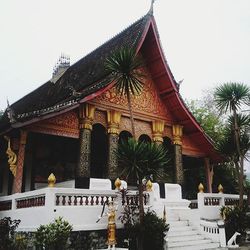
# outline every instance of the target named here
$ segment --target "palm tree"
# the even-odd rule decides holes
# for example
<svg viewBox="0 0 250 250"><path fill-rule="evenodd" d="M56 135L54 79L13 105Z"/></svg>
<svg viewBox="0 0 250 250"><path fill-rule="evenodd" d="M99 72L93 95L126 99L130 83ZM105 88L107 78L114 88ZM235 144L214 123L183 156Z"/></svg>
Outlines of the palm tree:
<svg viewBox="0 0 250 250"><path fill-rule="evenodd" d="M145 176L155 175L156 177L159 173L158 170L167 164L169 160L167 156L167 152L162 145L159 145L155 143L151 143L139 142L133 138L129 138L128 141L122 141L118 148L117 155L119 163L123 170L121 175L125 175L128 177L136 178L138 182L139 198L139 220L140 224L142 223L144 214L143 191L143 185L142 181ZM144 249L142 247L142 236L140 233L138 241L138 250Z"/></svg>
<svg viewBox="0 0 250 250"><path fill-rule="evenodd" d="M234 141L236 146L237 159L237 163L239 167L239 182L240 200L239 205L242 206L243 204L243 186L244 168L243 164L244 160L244 157L241 150L240 143L240 130L237 117L237 113L243 104L249 105L250 95L250 88L244 84L240 83L226 83L216 88L215 95L215 99L217 107L219 108L221 112L225 112L229 111L233 113L233 118L231 118L233 130L234 137Z"/></svg>
<svg viewBox="0 0 250 250"><path fill-rule="evenodd" d="M106 59L104 66L108 76L109 80L114 83L119 94L127 96L128 106L128 110L129 108L133 137L135 138L134 116L133 115L131 103L131 95L136 95L141 93L143 86L143 78L145 77L141 70L143 66L143 61L141 57L137 54L135 50L127 47L124 47L115 51Z"/></svg>

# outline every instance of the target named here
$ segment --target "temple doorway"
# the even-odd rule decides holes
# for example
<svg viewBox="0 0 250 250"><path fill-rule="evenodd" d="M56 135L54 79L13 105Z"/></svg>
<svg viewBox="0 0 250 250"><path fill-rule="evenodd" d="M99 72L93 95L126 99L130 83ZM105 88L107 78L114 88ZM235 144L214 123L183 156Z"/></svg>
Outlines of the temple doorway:
<svg viewBox="0 0 250 250"><path fill-rule="evenodd" d="M28 142L26 147L25 162L24 171L25 191L41 188L47 185L47 180L48 176L52 173L55 175L57 183L65 181L72 180L75 178L75 168L77 163L78 141L77 139L43 134L34 133L30 133L28 138ZM29 184L30 176L32 180Z"/></svg>
<svg viewBox="0 0 250 250"><path fill-rule="evenodd" d="M107 136L105 127L100 124L94 124L91 136L91 158L90 177L93 178L105 178L107 173L107 163L108 145Z"/></svg>

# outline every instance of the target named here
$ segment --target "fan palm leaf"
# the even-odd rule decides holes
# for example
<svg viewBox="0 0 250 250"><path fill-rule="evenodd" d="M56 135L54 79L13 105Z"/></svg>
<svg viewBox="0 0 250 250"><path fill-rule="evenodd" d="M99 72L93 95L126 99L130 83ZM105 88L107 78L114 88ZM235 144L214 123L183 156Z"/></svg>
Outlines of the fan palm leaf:
<svg viewBox="0 0 250 250"><path fill-rule="evenodd" d="M124 47L120 49L113 52L110 57L107 58L104 65L109 80L114 83L117 91L121 95L125 95L127 98L131 121L132 131L134 138L135 136L134 121L131 102L131 94L136 95L140 94L143 88L143 80L145 77L141 70L144 64L142 58L137 54L135 50L127 47Z"/></svg>

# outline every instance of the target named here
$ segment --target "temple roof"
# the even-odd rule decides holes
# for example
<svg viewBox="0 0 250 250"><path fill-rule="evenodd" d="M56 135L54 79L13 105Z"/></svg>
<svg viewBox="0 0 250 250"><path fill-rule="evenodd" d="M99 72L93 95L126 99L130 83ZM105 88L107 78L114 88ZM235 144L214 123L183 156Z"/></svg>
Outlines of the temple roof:
<svg viewBox="0 0 250 250"><path fill-rule="evenodd" d="M173 124L179 124L184 126L184 132L197 142L204 152L216 161L220 161L222 158L215 150L212 142L202 129L186 106L179 92L179 87L174 78L168 65L162 49L156 24L153 16L150 12L112 38L68 68L65 72L56 82L48 81L38 88L10 106L6 111L0 121L0 134L9 129L14 128L21 127L27 124L35 122L42 118L47 118L77 107L82 103L94 98L112 86L106 79L106 73L104 69L104 62L108 56L112 54L114 50L127 46L133 48L138 52L140 51L143 55L154 82L156 82L160 97L171 112L174 118ZM10 117L14 117L14 119L8 119L8 112Z"/></svg>
<svg viewBox="0 0 250 250"><path fill-rule="evenodd" d="M23 122L42 115L61 110L65 108L73 105L83 98L93 93L109 84L105 79L104 60L115 50L125 46L128 46L136 49L147 24L152 15L148 14L138 20L118 34L68 68L64 74L54 83L50 80L41 86L25 96L10 106L10 108L15 115L16 122ZM8 126L7 111L0 121L0 130L2 130Z"/></svg>

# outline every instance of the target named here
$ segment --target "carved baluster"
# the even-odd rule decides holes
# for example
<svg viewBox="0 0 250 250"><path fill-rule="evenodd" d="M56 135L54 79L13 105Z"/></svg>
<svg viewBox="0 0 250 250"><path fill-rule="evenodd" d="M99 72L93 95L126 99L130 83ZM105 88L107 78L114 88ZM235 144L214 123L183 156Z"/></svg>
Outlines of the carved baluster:
<svg viewBox="0 0 250 250"><path fill-rule="evenodd" d="M105 204L104 203L104 198L105 197L101 196L101 205Z"/></svg>
<svg viewBox="0 0 250 250"><path fill-rule="evenodd" d="M76 207L77 203L77 196L74 196L74 204Z"/></svg>
<svg viewBox="0 0 250 250"><path fill-rule="evenodd" d="M99 205L99 196L96 196L96 205Z"/></svg>
<svg viewBox="0 0 250 250"><path fill-rule="evenodd" d="M88 197L89 198L90 197L86 196L84 197L86 197L85 202L86 207L89 203Z"/></svg>
<svg viewBox="0 0 250 250"><path fill-rule="evenodd" d="M68 205L71 205L72 202L71 197L73 196L69 195L68 198Z"/></svg>
<svg viewBox="0 0 250 250"><path fill-rule="evenodd" d="M91 196L91 202L90 203L92 207L94 203L94 196Z"/></svg>
<svg viewBox="0 0 250 250"><path fill-rule="evenodd" d="M66 196L65 195L61 196L63 197L62 201L62 205L65 206L66 202Z"/></svg>
<svg viewBox="0 0 250 250"><path fill-rule="evenodd" d="M80 200L80 205L83 205L83 197L81 196L79 196Z"/></svg>
<svg viewBox="0 0 250 250"><path fill-rule="evenodd" d="M56 205L57 207L60 203L60 195L56 195Z"/></svg>
<svg viewBox="0 0 250 250"><path fill-rule="evenodd" d="M42 199L42 204L44 207L45 203L45 196L43 196Z"/></svg>

